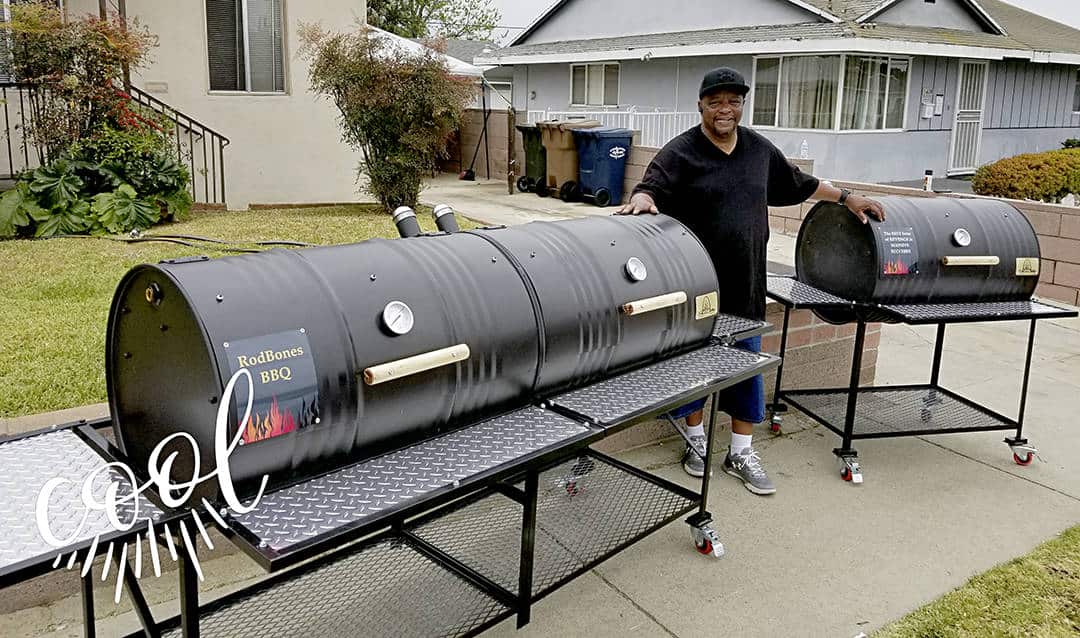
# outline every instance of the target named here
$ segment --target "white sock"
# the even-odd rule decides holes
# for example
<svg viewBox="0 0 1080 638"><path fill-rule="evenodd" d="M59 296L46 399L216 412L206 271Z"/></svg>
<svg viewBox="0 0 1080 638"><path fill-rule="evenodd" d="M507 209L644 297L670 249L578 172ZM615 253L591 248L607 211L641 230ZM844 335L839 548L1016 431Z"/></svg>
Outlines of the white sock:
<svg viewBox="0 0 1080 638"><path fill-rule="evenodd" d="M703 424L700 424L695 426L687 426L687 434L692 437L697 436L705 437L705 432Z"/></svg>
<svg viewBox="0 0 1080 638"><path fill-rule="evenodd" d="M744 450L751 447L752 443L752 435L745 435L732 432L731 436L730 453L733 454L739 454Z"/></svg>

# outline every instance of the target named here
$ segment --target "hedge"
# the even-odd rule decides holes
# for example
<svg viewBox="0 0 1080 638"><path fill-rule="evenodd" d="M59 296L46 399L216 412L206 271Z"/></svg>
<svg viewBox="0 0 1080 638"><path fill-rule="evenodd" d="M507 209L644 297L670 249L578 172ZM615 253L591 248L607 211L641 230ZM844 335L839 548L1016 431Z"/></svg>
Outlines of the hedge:
<svg viewBox="0 0 1080 638"><path fill-rule="evenodd" d="M1080 149L1065 149L1040 153L1024 154L1004 159L980 167L974 175L972 186L975 194L1016 199L1023 199L1057 203L1071 193L1080 194Z"/></svg>

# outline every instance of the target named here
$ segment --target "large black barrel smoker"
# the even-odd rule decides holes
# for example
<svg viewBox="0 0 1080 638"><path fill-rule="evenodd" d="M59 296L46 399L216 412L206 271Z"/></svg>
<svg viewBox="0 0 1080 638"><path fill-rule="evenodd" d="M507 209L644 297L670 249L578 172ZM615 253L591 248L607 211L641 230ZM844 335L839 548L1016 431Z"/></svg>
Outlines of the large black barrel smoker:
<svg viewBox="0 0 1080 638"><path fill-rule="evenodd" d="M786 306L780 354L784 356L790 310L809 309L830 323L857 322L850 380L847 388L793 391L781 389L782 373L777 374L772 427L778 431L784 399L844 438L835 454L843 460L842 477L860 483L862 476L851 442L856 439L958 432L1015 429L1016 435L1007 439L1017 463L1030 464L1035 450L1021 436L1036 319L1075 316L1076 312L1031 299L1040 275L1040 247L1034 230L1024 214L1005 201L987 199L881 197L887 219L864 224L843 205L819 202L805 217L797 239L795 259L797 278L768 277L769 296ZM1030 330L1017 419L991 411L939 385L945 328L948 323L1030 319ZM859 387L867 322L938 325L929 385Z"/></svg>
<svg viewBox="0 0 1080 638"><path fill-rule="evenodd" d="M695 236L674 219L663 216L597 218L383 240L301 250L283 250L211 260L179 260L133 268L120 283L111 310L107 339L107 379L117 441L139 468L162 439L180 431L191 435L199 447L203 474L212 469L215 418L227 381L242 368L251 372L254 390L252 416L240 423L247 392L241 392L229 415L228 433L242 432L242 444L231 456L232 477L242 485L267 473L275 483L325 471L339 464L371 456L528 403L536 394L571 387L708 341L715 317L717 282L708 254ZM167 449L180 452L174 471L190 478L193 458L179 441Z"/></svg>
<svg viewBox="0 0 1080 638"><path fill-rule="evenodd" d="M799 281L862 305L989 302L1030 300L1040 273L1040 250L1035 231L1025 216L1005 201L980 199L884 197L879 200L887 211L886 221L863 224L844 206L823 202L813 207L802 223L796 245L796 268ZM854 320L851 311L818 311L825 319L837 324ZM870 312L870 320L895 322L900 320L890 313Z"/></svg>

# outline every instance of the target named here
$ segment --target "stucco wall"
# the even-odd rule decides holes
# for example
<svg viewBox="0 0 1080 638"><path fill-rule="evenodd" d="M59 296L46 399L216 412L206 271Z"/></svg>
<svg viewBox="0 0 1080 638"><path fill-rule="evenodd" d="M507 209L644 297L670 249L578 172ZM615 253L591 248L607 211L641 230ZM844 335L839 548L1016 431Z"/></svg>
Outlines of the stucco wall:
<svg viewBox="0 0 1080 638"><path fill-rule="evenodd" d="M209 86L204 2L163 2L159 0L128 0L127 9L129 19L136 18L159 37L159 46L153 53L150 67L132 74L132 82L140 88L163 87L152 95L227 136L232 141L225 151L228 207L242 210L252 203L299 203L356 201L356 169L359 158L342 144L336 121L336 108L310 93L306 63L297 57L299 23L321 23L324 27L341 30L355 27L355 20L366 15L366 0L325 0L318 2L284 0L287 91L283 94L210 93ZM68 14L98 13L96 0L68 0Z"/></svg>

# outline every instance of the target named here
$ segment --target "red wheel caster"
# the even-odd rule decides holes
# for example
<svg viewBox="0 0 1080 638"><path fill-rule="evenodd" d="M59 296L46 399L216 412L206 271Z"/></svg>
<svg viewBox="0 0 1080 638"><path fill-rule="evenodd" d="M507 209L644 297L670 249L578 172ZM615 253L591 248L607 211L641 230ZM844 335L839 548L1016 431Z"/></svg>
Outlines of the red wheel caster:
<svg viewBox="0 0 1080 638"><path fill-rule="evenodd" d="M771 432L777 434L781 433L781 424L776 422L774 422L770 424L770 428Z"/></svg>
<svg viewBox="0 0 1080 638"><path fill-rule="evenodd" d="M704 555L712 555L713 551L713 545L709 539L704 539L703 542L694 543L698 552Z"/></svg>
<svg viewBox="0 0 1080 638"><path fill-rule="evenodd" d="M579 489L577 487L576 482L568 482L565 486L566 491L569 496L575 496L579 493Z"/></svg>
<svg viewBox="0 0 1080 638"><path fill-rule="evenodd" d="M844 467L841 471L841 478L845 481L852 481L852 473L850 468Z"/></svg>
<svg viewBox="0 0 1080 638"><path fill-rule="evenodd" d="M1023 466L1029 466L1032 462L1034 458L1034 454L1029 452L1021 456L1015 452L1013 455L1014 462L1018 465Z"/></svg>

